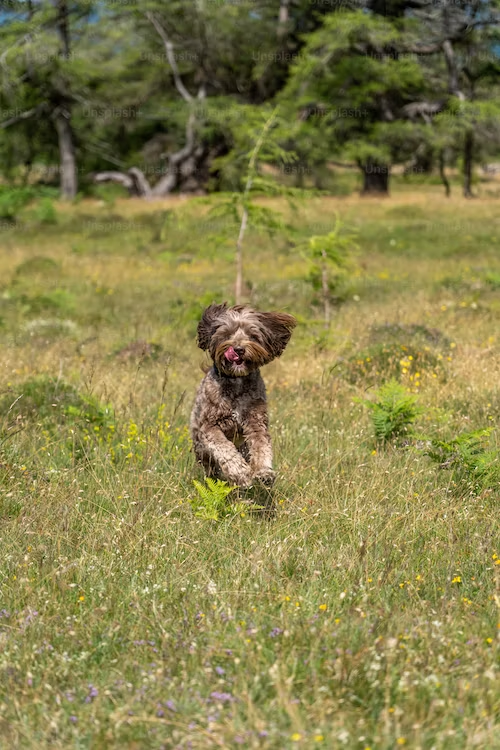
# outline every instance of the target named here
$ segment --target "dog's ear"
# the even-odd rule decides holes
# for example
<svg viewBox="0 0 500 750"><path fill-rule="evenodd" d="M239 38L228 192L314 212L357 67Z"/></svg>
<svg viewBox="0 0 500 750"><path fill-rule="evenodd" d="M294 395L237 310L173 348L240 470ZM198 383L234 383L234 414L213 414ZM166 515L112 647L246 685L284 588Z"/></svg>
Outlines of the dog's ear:
<svg viewBox="0 0 500 750"><path fill-rule="evenodd" d="M198 346L204 351L208 349L210 344L211 339L227 308L226 302L222 304L212 304L206 308L198 325L197 334L197 338Z"/></svg>
<svg viewBox="0 0 500 750"><path fill-rule="evenodd" d="M272 359L278 357L282 354L290 339L293 330L297 323L296 319L290 314L278 312L267 312L258 314L266 336L266 343Z"/></svg>

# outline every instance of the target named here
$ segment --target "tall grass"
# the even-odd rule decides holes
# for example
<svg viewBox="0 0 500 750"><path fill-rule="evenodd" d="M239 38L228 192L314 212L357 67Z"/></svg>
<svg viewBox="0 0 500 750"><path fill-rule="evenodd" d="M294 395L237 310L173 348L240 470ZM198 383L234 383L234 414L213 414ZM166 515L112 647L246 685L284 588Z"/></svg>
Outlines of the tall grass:
<svg viewBox="0 0 500 750"><path fill-rule="evenodd" d="M293 220L301 237L327 232L333 209L358 228L361 253L349 292L326 333L304 259L289 243L249 234L245 281L254 305L292 311L301 321L284 356L266 368L278 481L271 513L234 512L214 522L197 517L191 508L200 474L190 451L186 425L203 358L195 344L196 322L205 303L232 298L232 249L211 244L205 201L152 204L116 201L112 209L88 203L58 208L58 224L35 229L21 218L2 230L0 310L2 354L0 381L0 535L2 554L0 620L0 746L26 748L378 748L500 748L498 656L500 612L499 487L466 482L425 455L431 443L451 445L459 435L491 427L490 447L498 444L495 429L500 413L499 301L493 280L500 272L494 237L498 232L496 203L441 199L425 191L383 201L312 199ZM428 438L374 445L370 414L359 402L394 377L419 400L415 432ZM165 209L179 216L166 232ZM468 231L456 232L457 216Z"/></svg>

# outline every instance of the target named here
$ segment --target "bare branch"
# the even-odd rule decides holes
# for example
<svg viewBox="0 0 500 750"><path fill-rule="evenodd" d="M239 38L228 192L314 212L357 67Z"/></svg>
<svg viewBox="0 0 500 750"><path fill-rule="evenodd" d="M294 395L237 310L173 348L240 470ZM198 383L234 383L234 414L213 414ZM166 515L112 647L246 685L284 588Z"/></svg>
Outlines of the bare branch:
<svg viewBox="0 0 500 750"><path fill-rule="evenodd" d="M0 123L0 130L11 126L17 124L17 123L31 118L42 112L46 108L46 104L44 103L31 109L21 113L7 120Z"/></svg>
<svg viewBox="0 0 500 750"><path fill-rule="evenodd" d="M130 195L142 197L146 198L151 197L152 193L151 187L143 172L138 167L133 167L127 171L129 172L109 171L101 172L93 174L92 178L95 183L112 182L120 184L128 190Z"/></svg>
<svg viewBox="0 0 500 750"><path fill-rule="evenodd" d="M164 44L168 61L172 70L175 85L179 93L186 102L191 103L194 99L184 85L180 76L175 57L173 45L164 28L153 12L149 11L145 15L146 17L152 24L161 38Z"/></svg>
<svg viewBox="0 0 500 750"><path fill-rule="evenodd" d="M447 103L443 100L434 102L422 101L412 102L402 107L402 113L412 121L416 122L420 116L427 124L431 123L433 117L442 112Z"/></svg>
<svg viewBox="0 0 500 750"><path fill-rule="evenodd" d="M442 43L442 49L445 59L448 71L448 87L449 93L455 96L461 100L465 100L465 97L459 86L459 80L458 70L453 48L451 41L448 39Z"/></svg>

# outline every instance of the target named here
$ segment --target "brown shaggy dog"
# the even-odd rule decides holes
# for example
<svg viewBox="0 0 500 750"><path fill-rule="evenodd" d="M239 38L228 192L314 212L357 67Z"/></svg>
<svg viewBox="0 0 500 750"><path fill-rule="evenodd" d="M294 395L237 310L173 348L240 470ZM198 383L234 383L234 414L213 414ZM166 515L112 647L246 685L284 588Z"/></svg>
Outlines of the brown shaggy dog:
<svg viewBox="0 0 500 750"><path fill-rule="evenodd" d="M296 323L295 318L285 313L275 312L259 312L247 306L239 305L229 308L224 304L212 304L204 312L198 327L198 346L209 352L214 364L200 385L191 416L190 428L195 454L209 476L217 477L243 488L250 487L255 480L271 487L276 477L272 467L272 448L269 432L265 385L258 369L283 353Z"/></svg>

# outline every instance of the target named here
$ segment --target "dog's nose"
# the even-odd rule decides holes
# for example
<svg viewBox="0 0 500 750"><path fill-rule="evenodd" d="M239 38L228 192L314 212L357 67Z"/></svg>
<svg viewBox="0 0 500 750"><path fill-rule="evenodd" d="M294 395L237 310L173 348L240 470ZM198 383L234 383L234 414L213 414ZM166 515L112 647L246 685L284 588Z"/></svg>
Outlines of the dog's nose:
<svg viewBox="0 0 500 750"><path fill-rule="evenodd" d="M236 346L234 347L233 348L237 355L241 358L245 353L245 348L240 346Z"/></svg>

